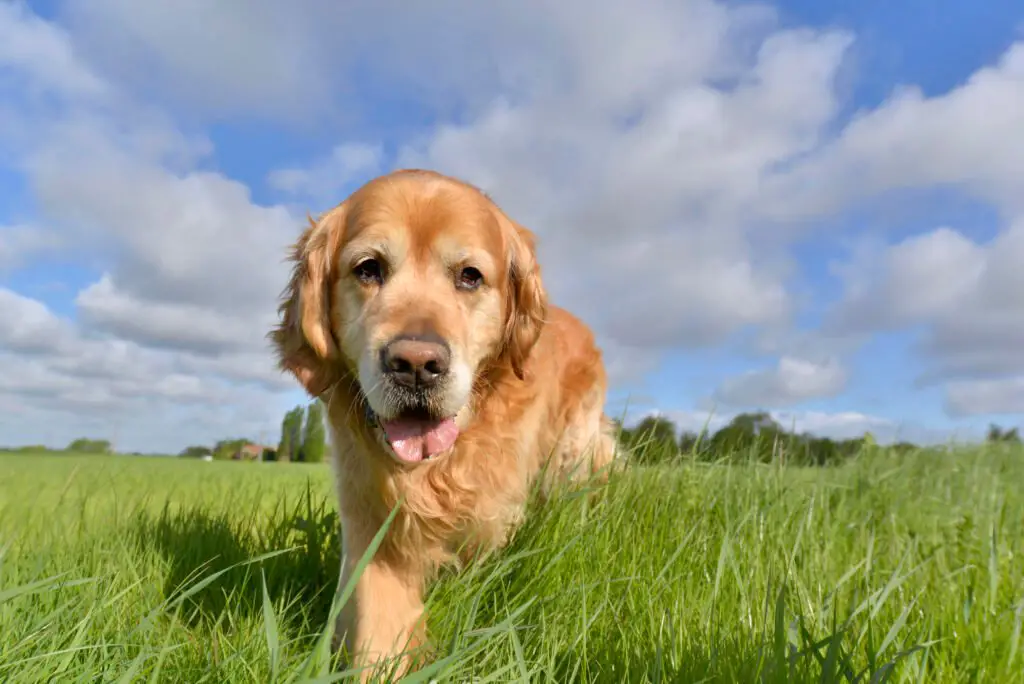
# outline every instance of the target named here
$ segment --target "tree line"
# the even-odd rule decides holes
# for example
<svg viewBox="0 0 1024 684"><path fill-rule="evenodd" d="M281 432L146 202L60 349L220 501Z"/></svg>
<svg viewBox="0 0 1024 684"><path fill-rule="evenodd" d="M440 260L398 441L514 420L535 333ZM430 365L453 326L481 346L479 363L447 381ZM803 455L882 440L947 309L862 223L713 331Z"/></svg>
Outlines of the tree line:
<svg viewBox="0 0 1024 684"><path fill-rule="evenodd" d="M324 460L326 449L325 429L323 420L322 405L319 401L314 401L305 407L297 406L286 413L282 421L281 435L276 454L276 461L294 461L310 463L320 463Z"/></svg>
<svg viewBox="0 0 1024 684"><path fill-rule="evenodd" d="M680 431L671 420L663 416L647 416L630 429L617 422L619 440L636 463L651 464L673 460L683 455L700 461L777 463L801 466L823 466L836 465L877 444L870 431L859 437L839 440L802 433L788 432L765 411L739 414L717 431ZM1006 429L991 424L986 440L993 444L1021 444L1018 428ZM888 447L893 452L904 453L921 449L918 445L905 441L900 441Z"/></svg>
<svg viewBox="0 0 1024 684"><path fill-rule="evenodd" d="M276 448L262 448L262 461L272 461L314 463L323 462L326 450L325 430L323 421L322 406L318 400L304 406L296 406L287 412L282 421L280 440ZM190 458L199 458L210 457L215 460L230 460L247 445L254 444L251 440L244 438L230 438L218 441L212 447L201 445L189 446L181 452L180 456Z"/></svg>
<svg viewBox="0 0 1024 684"><path fill-rule="evenodd" d="M837 464L876 444L871 432L855 438L836 440L804 433L799 434L787 431L765 411L739 414L717 431L680 431L673 421L663 416L648 416L629 429L617 421L618 438L635 462L650 464L674 460L681 455L704 461L752 461L798 465L824 466ZM282 420L280 439L276 448L260 445L262 460L313 463L323 462L326 452L326 439L322 405L318 400L304 406L295 406L285 414ZM178 455L189 458L232 459L245 447L254 443L246 438L221 439L211 446L195 445L186 448ZM67 445L65 452L103 454L114 453L111 442L105 439L77 438ZM986 440L989 444L1020 445L1022 441L1018 427L1006 428L993 424L988 427ZM921 448L913 443L902 441L888 447L894 452L903 453ZM51 452L55 450L40 445L2 450L25 452Z"/></svg>

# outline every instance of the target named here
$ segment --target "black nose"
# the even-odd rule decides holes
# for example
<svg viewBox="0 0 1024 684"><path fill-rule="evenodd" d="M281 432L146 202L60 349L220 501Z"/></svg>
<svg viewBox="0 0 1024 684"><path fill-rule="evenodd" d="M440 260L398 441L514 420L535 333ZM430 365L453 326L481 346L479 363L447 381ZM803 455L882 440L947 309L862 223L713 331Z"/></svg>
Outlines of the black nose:
<svg viewBox="0 0 1024 684"><path fill-rule="evenodd" d="M428 388L434 385L448 372L450 363L450 353L448 347L442 342L422 339L398 338L387 344L383 351L383 368L386 374L399 384L411 388Z"/></svg>

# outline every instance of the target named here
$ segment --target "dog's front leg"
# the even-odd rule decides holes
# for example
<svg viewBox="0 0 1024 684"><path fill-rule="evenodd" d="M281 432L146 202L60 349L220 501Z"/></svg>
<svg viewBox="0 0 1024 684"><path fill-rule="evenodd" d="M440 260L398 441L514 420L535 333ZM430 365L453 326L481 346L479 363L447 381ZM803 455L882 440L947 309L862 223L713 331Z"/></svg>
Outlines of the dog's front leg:
<svg viewBox="0 0 1024 684"><path fill-rule="evenodd" d="M365 668L360 680L369 682L374 675L385 678L405 674L413 663L417 652L425 643L424 609L422 596L424 581L423 571L388 550L387 540L355 580L355 589L339 614L336 635L343 640L352 666ZM357 565L369 546L370 537L348 527L345 534L344 555L338 590L346 586L357 570Z"/></svg>

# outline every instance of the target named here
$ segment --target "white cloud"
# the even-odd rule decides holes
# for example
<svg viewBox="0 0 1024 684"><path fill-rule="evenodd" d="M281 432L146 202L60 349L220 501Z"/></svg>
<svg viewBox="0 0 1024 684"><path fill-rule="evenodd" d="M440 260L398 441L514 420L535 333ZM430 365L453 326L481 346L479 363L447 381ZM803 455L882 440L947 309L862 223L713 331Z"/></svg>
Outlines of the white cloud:
<svg viewBox="0 0 1024 684"><path fill-rule="evenodd" d="M768 192L775 197L769 214L784 218L824 215L853 202L898 188L957 186L1017 213L1024 210L1024 174L1020 173L1024 147L1019 123L1024 117L1024 42L1009 47L996 64L979 69L961 86L949 92L927 97L916 87L900 87L881 107L863 112L845 128L834 142L819 149L788 173L769 180Z"/></svg>
<svg viewBox="0 0 1024 684"><path fill-rule="evenodd" d="M835 358L818 361L782 356L774 368L752 371L726 380L714 393L714 398L726 405L768 408L792 405L810 399L836 396L846 387L847 373Z"/></svg>
<svg viewBox="0 0 1024 684"><path fill-rule="evenodd" d="M280 116L315 111L322 106L330 84L332 59L319 49L311 36L328 37L317 23L316 2L302 2L297 7L268 4L255 8L250 2L227 0L215 3L190 0L167 5L120 0L68 0L61 5L60 19L73 32L77 45L84 55L127 89L170 104L200 107L215 113L256 113ZM332 43L343 47L335 33Z"/></svg>
<svg viewBox="0 0 1024 684"><path fill-rule="evenodd" d="M0 287L0 320L4 321L4 325L0 327L0 349L5 348L13 351L30 353L55 349L72 331L71 327L54 316L45 305L35 300L25 297L5 288Z"/></svg>
<svg viewBox="0 0 1024 684"><path fill-rule="evenodd" d="M32 256L58 248L61 243L60 236L52 232L32 226L16 225L12 226L0 226L0 272L20 267Z"/></svg>
<svg viewBox="0 0 1024 684"><path fill-rule="evenodd" d="M207 353L225 350L264 348L263 334L274 319L276 301L286 274L283 252L302 224L286 208L255 205L246 185L194 165L209 153L209 141L182 133L161 113L135 103L106 81L102 94L86 102L74 101L40 120L25 113L26 142L20 163L33 192L40 215L66 250L76 250L76 258L100 264L105 273L75 299L82 321L90 330L160 347L189 348ZM38 66L31 62L22 69L23 76L41 82ZM53 35L67 42L71 38L53 28ZM22 23L41 20L22 17Z"/></svg>
<svg viewBox="0 0 1024 684"><path fill-rule="evenodd" d="M265 355L244 354L203 357L180 350L157 349L121 339L85 337L70 322L53 314L40 302L0 289L0 318L10 323L0 336L0 399L19 408L0 421L6 439L12 442L62 445L92 429L94 436L117 437L126 449L178 451L184 442L205 443L224 437L226 428L255 439L258 432L275 439L281 408L281 393L292 385L272 367ZM231 423L217 422L215 416L230 416Z"/></svg>
<svg viewBox="0 0 1024 684"><path fill-rule="evenodd" d="M838 107L833 83L852 36L838 31L776 30L773 12L763 7L734 7L699 0L684 4L649 0L625 11L616 3L560 3L556 11L530 3L491 3L471 10L461 5L458 25L440 20L444 13L411 11L350 38L375 43L371 76L409 86L413 75L430 75L430 83L459 109L458 117L442 117L434 130L400 146L396 166L428 166L469 179L489 192L516 218L539 234L546 280L554 297L595 325L615 368L649 368L667 347L715 345L746 326L782 323L793 313L785 282L793 273L786 245L754 231L761 186L778 166L814 148ZM271 174L269 181L277 188L320 198L327 205L342 199L328 193L381 164L378 147L340 138L329 155ZM480 41L473 64L453 59L454 47ZM427 52L417 34L436 36L430 43L446 49ZM413 89L416 95L447 111L428 95ZM345 65L347 47L334 63ZM324 25L341 19L323 16Z"/></svg>
<svg viewBox="0 0 1024 684"><path fill-rule="evenodd" d="M10 391L18 378L50 377L55 385L67 382L89 381L97 385L107 381L114 387L135 392L133 388L152 387L157 395L163 395L159 388L181 388L182 377L204 378L215 386L226 377L275 385L277 389L290 385L268 361L268 357L255 351L202 355L194 354L186 345L163 348L149 344L139 344L123 337L104 337L85 335L70 321L56 315L42 303L0 287L0 318L9 324L0 328L0 353L7 353L10 372L6 375L4 389ZM162 385L167 378L177 384ZM178 390L164 396L173 398Z"/></svg>
<svg viewBox="0 0 1024 684"><path fill-rule="evenodd" d="M946 401L947 411L956 416L967 416L991 414L1024 414L1024 375L996 379L952 382L947 386Z"/></svg>
<svg viewBox="0 0 1024 684"><path fill-rule="evenodd" d="M566 88L550 92L539 86L536 96L519 105L500 101L471 123L441 126L432 139L404 151L400 165L426 165L476 180L515 216L540 234L547 279L553 292L620 345L656 352L667 347L716 344L741 327L780 321L792 312L784 282L791 268L783 247L751 234L750 221L759 186L774 166L811 148L836 107L831 84L850 39L844 34L801 31L775 33L752 55L744 55L745 43L728 41L733 14L721 8L683 29L671 11L660 5L653 11L666 28L655 37L678 30L697 37L705 29L723 36L720 42L689 45L692 66L681 67L671 49L662 53L655 39L648 71L665 79L637 85L626 77L637 53L605 45L592 63L564 64ZM585 22L565 29L567 42L579 41L591 27ZM652 16L634 19L615 16L625 23L618 30L629 33ZM711 77L732 78L733 86L716 89L708 84ZM598 72L606 79L600 90L589 79ZM613 90L624 100L608 98Z"/></svg>
<svg viewBox="0 0 1024 684"><path fill-rule="evenodd" d="M946 93L925 97L918 88L902 88L878 108L861 113L832 141L766 185L768 215L776 219L811 218L827 215L857 201L878 199L893 191L917 188L938 188L962 192L993 205L1004 222L995 238L979 240L972 225L945 227L866 250L836 269L845 284L844 298L827 317L827 333L864 338L880 330L912 330L921 334L913 353L922 357L925 368L918 382L927 383L962 380L967 384L949 386L948 411L961 415L970 413L959 399L975 381L1001 383L1005 377L1024 373L1024 348L1016 341L1024 338L1024 273L1019 266L1024 256L1024 139L1019 124L1024 117L1024 42L1009 47L996 64L979 69L960 86ZM997 406L1000 402L978 399L976 406Z"/></svg>
<svg viewBox="0 0 1024 684"><path fill-rule="evenodd" d="M148 300L134 297L128 292L119 289L108 273L104 274L100 280L81 291L75 301L83 321L88 327L112 333L120 338L138 341L155 346L202 351L245 349L262 346L264 333L269 329L269 313L262 316L238 316L226 307L218 308L196 304Z"/></svg>
<svg viewBox="0 0 1024 684"><path fill-rule="evenodd" d="M119 433L125 448L178 450L186 442L214 441L227 431L275 433L285 394L295 386L277 371L263 336L275 318L277 297L286 277L284 250L302 224L284 208L255 205L246 185L195 166L209 151L209 142L181 132L163 112L138 103L79 61L48 63L37 55L77 55L70 35L23 10L1 11L0 29L37 35L36 52L22 45L13 59L0 50L12 74L38 91L58 96L61 105L42 109L13 97L6 115L19 123L0 136L17 153L47 233L33 229L4 229L3 255L14 265L32 251L46 248L71 253L83 264L102 264L102 276L76 296L77 322L56 315L40 301L0 288L0 376L5 378L0 394L19 405L18 415L4 426L5 440L62 443L89 429ZM69 76L55 73L74 63Z"/></svg>
<svg viewBox="0 0 1024 684"><path fill-rule="evenodd" d="M59 17L86 56L130 90L158 96L183 110L343 122L357 110L367 113L358 84L367 82L374 96L383 90L410 96L446 114L471 112L501 95L516 99L534 96L538 89L558 91L566 78L585 81L580 86L596 101L629 103L678 80L708 73L721 77L732 74L734 56L722 47L769 28L774 14L760 5L732 10L705 0L677 3L660 0L641 0L627 10L617 3L567 0L555 6L538 0L467 3L462 0L440 0L424 6L391 0L339 4L323 0L302 0L288 7L265 6L255 10L246 0L227 0L213 4L192 0L166 7L126 0L64 0Z"/></svg>
<svg viewBox="0 0 1024 684"><path fill-rule="evenodd" d="M30 75L28 83L35 95L44 90L78 96L104 95L108 85L80 61L65 31L33 14L23 2L16 0L0 4L0 65L8 68L13 73L22 72Z"/></svg>
<svg viewBox="0 0 1024 684"><path fill-rule="evenodd" d="M933 232L911 237L879 254L871 254L869 259L846 269L848 281L845 301L834 311L832 326L841 331L845 329L881 328L918 323L960 308L978 286L986 268L985 250L951 228L941 228Z"/></svg>
<svg viewBox="0 0 1024 684"><path fill-rule="evenodd" d="M922 332L916 350L927 364L919 381L926 383L955 379L975 380L1024 373L1024 289L1024 220L1015 222L987 243L976 242L948 227L904 240L875 255L873 259L847 266L847 295L832 313L831 326L838 331L869 332L886 329L917 328ZM959 400L952 399L946 404L960 414L970 413ZM978 406L991 406L993 402L979 401ZM951 397L965 390L950 389Z"/></svg>
<svg viewBox="0 0 1024 684"><path fill-rule="evenodd" d="M243 313L265 312L280 291L287 270L281 259L286 245L296 237L300 222L283 208L254 205L247 186L207 170L177 173L156 162L132 153L131 142L108 138L106 131L79 124L69 131L57 128L27 161L28 174L44 215L83 241L108 245L118 249L120 258L111 274L114 284L132 296L159 301L176 301Z"/></svg>
<svg viewBox="0 0 1024 684"><path fill-rule="evenodd" d="M268 174L268 183L276 189L287 193L315 199L327 206L332 206L340 201L340 194L344 186L355 181L365 182L383 171L384 152L381 146L356 143L345 143L335 147L328 156L308 168L293 168L277 169Z"/></svg>

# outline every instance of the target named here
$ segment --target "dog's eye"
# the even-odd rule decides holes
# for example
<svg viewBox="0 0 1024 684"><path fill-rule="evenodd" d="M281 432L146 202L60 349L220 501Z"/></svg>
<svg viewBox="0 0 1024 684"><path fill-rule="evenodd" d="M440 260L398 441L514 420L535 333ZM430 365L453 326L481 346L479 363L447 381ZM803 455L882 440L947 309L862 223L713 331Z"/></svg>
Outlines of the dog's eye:
<svg viewBox="0 0 1024 684"><path fill-rule="evenodd" d="M383 279L382 267L379 261L372 259L366 259L359 263L353 270L354 275L363 282L368 284L373 283L378 284L382 283Z"/></svg>
<svg viewBox="0 0 1024 684"><path fill-rule="evenodd" d="M471 267L466 267L461 270L457 281L457 285L460 289L469 290L477 289L483 282L483 277L478 269Z"/></svg>

